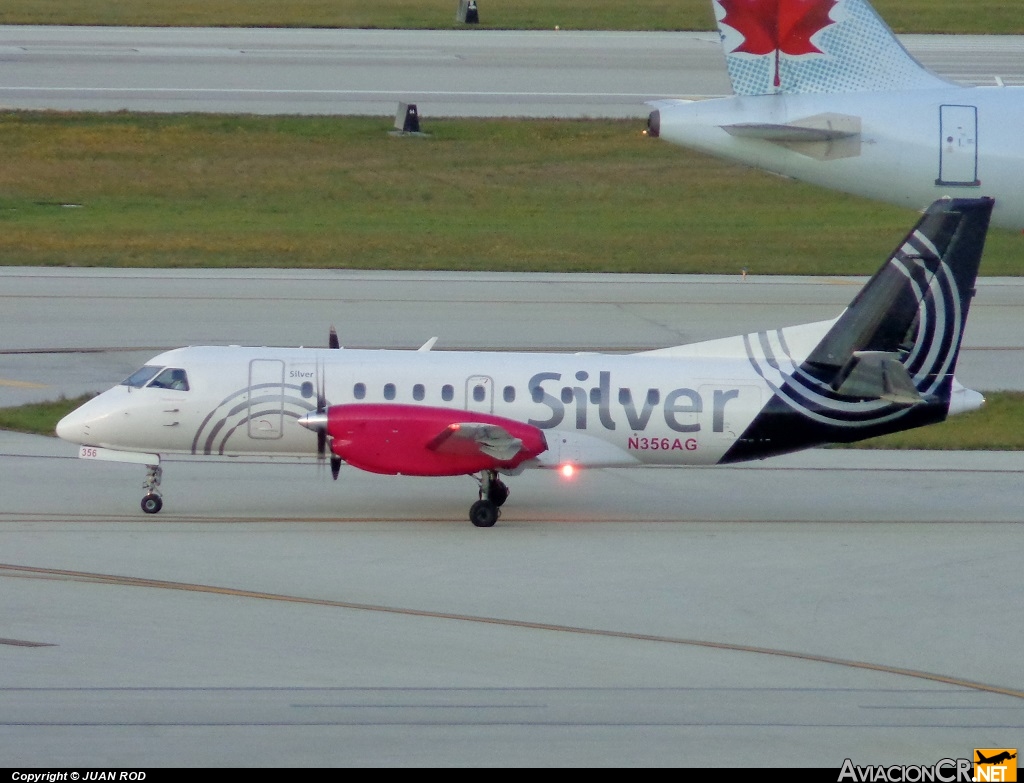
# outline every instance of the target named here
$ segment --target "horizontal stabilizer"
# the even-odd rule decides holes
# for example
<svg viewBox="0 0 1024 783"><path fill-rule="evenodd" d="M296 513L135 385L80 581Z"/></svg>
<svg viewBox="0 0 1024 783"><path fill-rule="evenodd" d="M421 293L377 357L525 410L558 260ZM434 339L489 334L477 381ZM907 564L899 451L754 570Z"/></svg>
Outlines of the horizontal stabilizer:
<svg viewBox="0 0 1024 783"><path fill-rule="evenodd" d="M836 390L842 396L866 399L882 399L896 404L911 405L922 402L923 398L916 388L911 377L896 353L876 351L856 351L843 374L845 376Z"/></svg>
<svg viewBox="0 0 1024 783"><path fill-rule="evenodd" d="M859 117L832 113L825 113L783 124L761 123L739 123L722 127L730 134L739 137L756 138L772 141L824 141L855 136L861 134L861 121Z"/></svg>
<svg viewBox="0 0 1024 783"><path fill-rule="evenodd" d="M735 137L761 140L774 143L818 160L830 160L859 156L860 150L861 118L854 116L832 113L823 113L784 124L764 123L740 123L722 126L723 130Z"/></svg>
<svg viewBox="0 0 1024 783"><path fill-rule="evenodd" d="M428 448L439 453L455 453L462 454L469 450L475 450L501 461L510 461L519 453L523 445L522 440L514 437L500 425L475 422L461 422L450 425L429 444Z"/></svg>

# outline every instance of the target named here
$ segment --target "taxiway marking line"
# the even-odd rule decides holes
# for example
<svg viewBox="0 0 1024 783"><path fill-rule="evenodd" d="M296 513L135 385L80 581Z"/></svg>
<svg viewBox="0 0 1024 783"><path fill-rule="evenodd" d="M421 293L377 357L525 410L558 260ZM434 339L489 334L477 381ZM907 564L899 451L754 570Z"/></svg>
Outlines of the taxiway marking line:
<svg viewBox="0 0 1024 783"><path fill-rule="evenodd" d="M50 578L56 577L81 582L196 592L238 597L438 619L611 638L626 639L774 656L908 677L1023 699L1024 691L1012 688L977 682L952 676L830 656L756 646L619 631L578 627L519 620L460 614L268 593L232 588L58 569L0 564L0 572L12 576Z"/></svg>
<svg viewBox="0 0 1024 783"><path fill-rule="evenodd" d="M7 387L31 389L40 389L47 388L47 385L38 383L0 378L0 386Z"/></svg>

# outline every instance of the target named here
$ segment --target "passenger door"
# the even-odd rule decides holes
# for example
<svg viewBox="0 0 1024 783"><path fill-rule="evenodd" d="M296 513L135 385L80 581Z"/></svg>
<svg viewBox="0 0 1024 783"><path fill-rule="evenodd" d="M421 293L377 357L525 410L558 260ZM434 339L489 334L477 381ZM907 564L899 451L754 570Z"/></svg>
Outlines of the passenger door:
<svg viewBox="0 0 1024 783"><path fill-rule="evenodd" d="M247 397L248 414L247 418L249 438L267 440L280 439L283 435L284 377L285 363L280 360L255 359L249 363L249 383Z"/></svg>

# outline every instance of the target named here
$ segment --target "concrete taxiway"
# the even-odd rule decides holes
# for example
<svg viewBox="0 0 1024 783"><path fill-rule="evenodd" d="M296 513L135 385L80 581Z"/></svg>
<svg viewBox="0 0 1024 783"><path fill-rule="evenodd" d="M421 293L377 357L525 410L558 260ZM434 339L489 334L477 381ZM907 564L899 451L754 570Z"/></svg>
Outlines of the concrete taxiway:
<svg viewBox="0 0 1024 783"><path fill-rule="evenodd" d="M717 32L636 32L463 30L447 31L143 28L0 26L0 56L5 64L0 83L0 104L12 108L110 111L207 112L394 116L398 102L416 102L423 117L461 116L647 118L650 99L722 95L731 92ZM900 39L915 57L944 77L969 85L1024 84L1024 37L906 35Z"/></svg>
<svg viewBox="0 0 1024 783"><path fill-rule="evenodd" d="M1024 459L1020 455L814 452L738 468L584 472L568 485L553 473L528 474L512 480L512 497L495 529L475 530L464 516L474 487L468 478L430 480L372 476L345 468L338 483L313 465L167 462L165 512L145 519L137 509L141 472L130 466L77 461L58 440L0 433L0 574L5 612L0 625L0 756L14 766L719 766L840 766L846 757L858 763L932 763L944 757L968 757L975 746L1013 746L1024 728L1024 688L1019 665L1024 580L1016 554L1024 543Z"/></svg>
<svg viewBox="0 0 1024 783"><path fill-rule="evenodd" d="M100 391L120 381L159 351L189 344L325 345L329 326L336 325L343 345L351 347L415 348L437 335L436 350L637 351L837 317L866 279L861 278L705 275L524 274L348 271L344 270L130 270L4 267L0 268L0 407ZM1024 389L1024 333L1019 327L1024 298L1024 278L982 278L972 306L957 374L967 386L984 391Z"/></svg>
<svg viewBox="0 0 1024 783"><path fill-rule="evenodd" d="M164 512L148 518L138 508L143 470L138 466L77 460L75 447L50 438L0 433L0 726L0 757L16 766L798 766L839 768L846 757L859 764L921 764L970 755L974 747L1015 747L1024 725L1024 688L1019 663L1024 576L1016 555L1024 541L1024 457L1018 454L816 451L730 468L584 471L569 483L549 471L512 478L512 495L495 529L475 530L466 517L476 489L470 478L426 479L375 476L344 468L338 482L313 461L167 460ZM322 344L333 322L348 345L414 347L436 334L445 347L635 350L835 315L856 292L860 279L520 275L257 271L39 270L0 269L0 396L104 389L162 347L191 343ZM999 388L1018 388L1020 282L984 279L972 310L962 374L988 374Z"/></svg>

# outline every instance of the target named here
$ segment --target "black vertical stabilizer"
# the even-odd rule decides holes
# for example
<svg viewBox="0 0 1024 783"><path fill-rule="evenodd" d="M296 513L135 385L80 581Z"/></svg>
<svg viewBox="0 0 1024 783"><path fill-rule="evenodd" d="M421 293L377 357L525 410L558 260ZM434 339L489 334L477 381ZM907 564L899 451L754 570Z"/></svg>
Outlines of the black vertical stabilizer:
<svg viewBox="0 0 1024 783"><path fill-rule="evenodd" d="M934 203L800 366L779 385L770 383L774 396L722 461L726 462L762 457L829 442L850 442L940 421L947 415L954 372L978 271L994 200L982 199L945 199Z"/></svg>
<svg viewBox="0 0 1024 783"><path fill-rule="evenodd" d="M958 298L958 305L945 310L946 319L960 318L957 332L961 332L966 319L977 275L993 203L991 199L958 199L938 201L932 205L914 228L853 300L839 320L807 359L806 368L825 380L847 366L855 353L862 351L895 352L907 341L912 327L917 329L922 300L939 295L936 286L950 286L949 294ZM939 279L945 274L951 275L949 280ZM947 300L944 304L953 305L957 303Z"/></svg>

